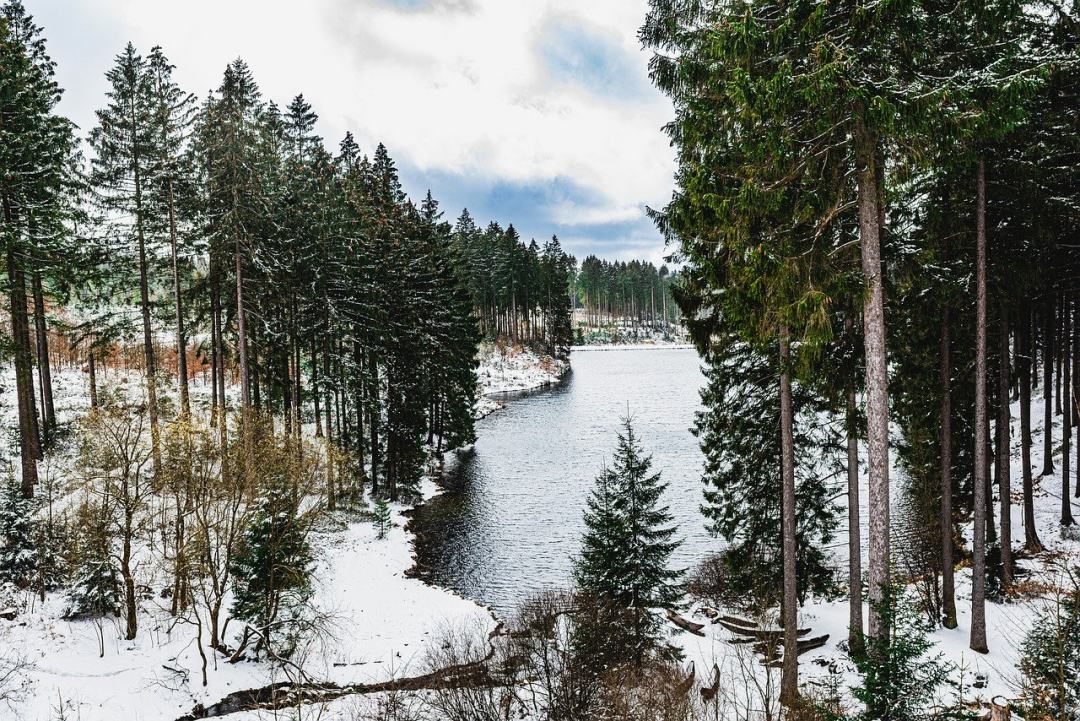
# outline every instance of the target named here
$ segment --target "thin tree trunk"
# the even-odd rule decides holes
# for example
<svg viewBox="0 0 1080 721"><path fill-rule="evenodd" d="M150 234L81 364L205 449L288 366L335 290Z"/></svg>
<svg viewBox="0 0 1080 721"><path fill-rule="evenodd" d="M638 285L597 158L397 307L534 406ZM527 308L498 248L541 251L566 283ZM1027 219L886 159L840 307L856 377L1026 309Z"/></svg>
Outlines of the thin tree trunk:
<svg viewBox="0 0 1080 721"><path fill-rule="evenodd" d="M1010 373L1009 317L1007 303L1002 302L1000 312L999 364L999 394L998 443L997 453L998 461L998 477L1000 512L1000 541L1002 565L1002 584L1004 589L1008 589L1012 584L1011 483L1011 440Z"/></svg>
<svg viewBox="0 0 1080 721"><path fill-rule="evenodd" d="M1066 396L1066 400L1072 412L1072 427L1080 429L1080 419L1078 419L1078 409L1080 397L1077 387L1080 382L1080 353L1076 353L1076 343L1074 339L1073 345L1069 346L1072 350L1072 383ZM1078 437L1076 467L1076 476L1074 486L1074 494L1080 498L1080 439ZM1073 303L1072 332L1075 335L1080 327L1080 304Z"/></svg>
<svg viewBox="0 0 1080 721"><path fill-rule="evenodd" d="M974 507L972 604L970 638L970 649L980 653L987 653L985 610L985 593L986 565L985 561L987 493L986 477L987 471L986 455L987 437L986 423L987 413L986 326L986 245L985 222L985 164L980 158L977 169L976 240L977 249L976 272L977 291L975 405L975 494Z"/></svg>
<svg viewBox="0 0 1080 721"><path fill-rule="evenodd" d="M862 650L864 629L863 621L862 571L861 560L862 556L858 456L858 445L855 384L853 379L848 381L846 397L848 507L849 581L849 646L856 654ZM845 323L850 332L854 321L849 317Z"/></svg>
<svg viewBox="0 0 1080 721"><path fill-rule="evenodd" d="M783 639L784 645L781 688L781 702L790 707L798 698L798 663L796 549L796 524L794 464L793 419L789 354L789 331L785 326L780 332L780 407L783 487L782 494L783 562Z"/></svg>
<svg viewBox="0 0 1080 721"><path fill-rule="evenodd" d="M36 462L39 452L33 388L32 365L30 346L24 274L15 254L14 248L9 244L7 252L11 325L14 344L14 354L19 423L21 470L21 491L24 498L32 498L38 480ZM5 200L5 220L11 223L11 215Z"/></svg>
<svg viewBox="0 0 1080 721"><path fill-rule="evenodd" d="M178 383L181 412L184 418L190 418L190 409L188 371L186 355L186 340L178 255L178 248L173 181L170 177L168 184L168 209L174 297L176 328L176 338L178 358Z"/></svg>
<svg viewBox="0 0 1080 721"><path fill-rule="evenodd" d="M91 408L98 408L98 403L96 373L95 353L92 343L88 353L88 363L89 389Z"/></svg>
<svg viewBox="0 0 1080 721"><path fill-rule="evenodd" d="M1020 336L1021 351L1018 355L1021 423L1021 457L1023 480L1023 505L1025 536L1025 547L1029 553L1037 553L1042 551L1043 547L1037 533L1034 514L1033 485L1031 462L1031 372L1032 359L1031 326L1032 319L1030 309L1025 309Z"/></svg>
<svg viewBox="0 0 1080 721"><path fill-rule="evenodd" d="M140 300L140 307L142 319L145 373L151 432L151 450L155 474L159 473L161 468L160 435L156 386L156 367L151 322L147 255L142 202L142 184L140 160L137 137L132 137L133 154L133 171L135 206L136 234L138 249Z"/></svg>
<svg viewBox="0 0 1080 721"><path fill-rule="evenodd" d="M952 497L951 390L951 349L949 307L946 303L942 310L939 374L940 390L940 402L939 421L941 502L940 515L942 554L942 596L943 626L951 629L957 626L954 573L955 564L953 542Z"/></svg>
<svg viewBox="0 0 1080 721"><path fill-rule="evenodd" d="M48 341L48 334L45 315L43 291L41 276L39 271L35 270L31 274L37 349L39 380L41 386L43 423L42 428L45 443L50 441L56 426L56 420Z"/></svg>
<svg viewBox="0 0 1080 721"><path fill-rule="evenodd" d="M1061 491L1061 525L1066 526L1073 525L1074 521L1071 507L1070 490L1070 463L1072 424L1072 416L1071 412L1062 413L1063 431ZM1064 400L1065 409L1071 408L1072 403L1071 354L1076 351L1073 346L1072 330L1070 326L1070 301L1063 298L1062 307L1062 314L1064 318L1064 325L1059 344L1063 359L1063 393L1067 395Z"/></svg>
<svg viewBox="0 0 1080 721"><path fill-rule="evenodd" d="M244 301L242 256L240 240L236 239L234 249L235 270L236 278L237 325L238 340L237 338L239 371L241 386L242 438L244 454L243 468L245 484L250 483L254 459L252 436L249 380L245 309Z"/></svg>
<svg viewBox="0 0 1080 721"><path fill-rule="evenodd" d="M1044 310L1043 355L1043 381L1044 411L1043 454L1043 468L1041 472L1041 476L1051 476L1055 471L1052 452L1053 426L1053 367L1056 348L1053 341L1054 333L1054 300L1046 301Z"/></svg>
<svg viewBox="0 0 1080 721"><path fill-rule="evenodd" d="M888 379L885 343L884 298L880 244L880 223L876 138L865 122L864 111L859 112L856 131L856 163L858 171L858 211L862 267L866 289L863 312L866 376L866 402L869 487L869 599L871 604L869 620L869 635L877 639L887 634L879 612L886 598L886 591L890 582L889 493L889 414L887 394Z"/></svg>

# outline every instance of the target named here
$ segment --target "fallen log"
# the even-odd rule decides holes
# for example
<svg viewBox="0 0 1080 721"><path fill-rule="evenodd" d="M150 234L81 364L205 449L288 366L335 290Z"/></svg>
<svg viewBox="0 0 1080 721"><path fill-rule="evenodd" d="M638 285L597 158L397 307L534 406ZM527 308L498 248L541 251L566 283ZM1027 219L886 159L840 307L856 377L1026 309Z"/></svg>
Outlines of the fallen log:
<svg viewBox="0 0 1080 721"><path fill-rule="evenodd" d="M702 630L705 625L691 621L669 610L666 617L677 626L693 634L704 637L705 635Z"/></svg>
<svg viewBox="0 0 1080 721"><path fill-rule="evenodd" d="M189 714L180 717L175 721L193 721L253 710L277 710L296 706L300 703L327 702L351 695L360 695L384 692L491 686L502 685L492 678L487 665L495 655L496 649L493 639L502 634L503 625L500 621L488 637L489 647L487 654L479 660L449 666L418 676L393 679L384 682L353 684L343 686L330 682L323 683L309 682L280 682L254 689L247 689L231 693L211 706L196 705Z"/></svg>
<svg viewBox="0 0 1080 721"><path fill-rule="evenodd" d="M730 631L739 635L752 637L758 640L765 641L775 638L782 638L784 632L783 629L775 628L764 629L759 627L749 628L730 623L725 620L718 621L722 627ZM811 632L811 628L803 628L796 631L798 637L805 636Z"/></svg>

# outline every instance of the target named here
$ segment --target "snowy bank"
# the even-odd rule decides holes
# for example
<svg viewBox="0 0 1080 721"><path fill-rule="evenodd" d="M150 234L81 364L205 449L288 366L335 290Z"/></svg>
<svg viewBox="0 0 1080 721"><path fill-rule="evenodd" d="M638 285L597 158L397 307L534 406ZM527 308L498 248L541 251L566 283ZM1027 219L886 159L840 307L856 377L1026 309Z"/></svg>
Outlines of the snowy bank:
<svg viewBox="0 0 1080 721"><path fill-rule="evenodd" d="M479 365L476 372L478 383L475 416L481 418L502 407L502 403L498 397L502 394L532 390L558 383L570 367L569 361L557 359L526 347L483 344L478 353Z"/></svg>

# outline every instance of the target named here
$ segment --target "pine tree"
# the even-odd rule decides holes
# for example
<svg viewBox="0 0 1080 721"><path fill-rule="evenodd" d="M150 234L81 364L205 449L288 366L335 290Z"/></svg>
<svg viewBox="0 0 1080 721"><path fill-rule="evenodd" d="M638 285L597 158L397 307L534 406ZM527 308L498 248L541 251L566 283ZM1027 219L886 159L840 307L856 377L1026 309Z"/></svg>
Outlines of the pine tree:
<svg viewBox="0 0 1080 721"><path fill-rule="evenodd" d="M230 571L235 580L232 615L253 625L259 635L258 647L274 648L272 626L279 619L299 613L311 593L312 553L306 537L306 530L293 493L277 482L264 492L243 534L239 548L232 560Z"/></svg>
<svg viewBox="0 0 1080 721"><path fill-rule="evenodd" d="M379 497L375 503L373 513L373 520L376 530L377 538L382 539L386 538L392 526L392 516L390 507L386 499Z"/></svg>
<svg viewBox="0 0 1080 721"><path fill-rule="evenodd" d="M0 249L6 266L8 306L13 347L18 412L22 494L31 498L37 481L36 461L41 457L41 438L33 386L33 359L30 324L27 309L27 275L34 281L39 368L42 372L46 426L52 417L47 351L41 334L44 324L40 278L48 268L63 276L63 252L47 264L43 261L56 247L56 239L66 234L65 222L70 218L72 178L77 145L71 123L54 112L61 92L54 78L54 64L48 54L41 31L19 0L9 0L0 7L0 140L0 208L3 222L0 226Z"/></svg>
<svg viewBox="0 0 1080 721"><path fill-rule="evenodd" d="M15 480L14 476L9 475L0 491L0 575L0 583L12 583L21 588L27 588L32 584L38 571L39 563L37 549L38 523L35 519L35 504L32 499L25 498L22 493L21 484Z"/></svg>
<svg viewBox="0 0 1080 721"><path fill-rule="evenodd" d="M112 554L108 512L104 504L87 504L79 507L76 514L76 559L68 592L66 616L70 618L99 617L105 615L118 615L123 602L122 582Z"/></svg>
<svg viewBox="0 0 1080 721"><path fill-rule="evenodd" d="M153 343L151 277L155 251L151 230L153 222L150 189L164 154L159 131L155 126L154 80L144 60L129 42L105 76L110 84L108 105L97 112L98 124L91 133L90 143L95 153L91 179L104 212L117 221L114 231L118 237L115 264L133 263L138 271L138 287L143 347L145 382L150 421L152 450L155 469L161 467L159 415L156 372L157 364Z"/></svg>
<svg viewBox="0 0 1080 721"><path fill-rule="evenodd" d="M583 539L581 556L576 562L574 575L579 591L597 599L612 612L615 624L609 637L611 648L606 651L608 663L629 662L640 665L647 659L666 651L662 648L663 634L658 609L673 609L679 601L682 571L670 569L670 557L679 545L667 506L662 505L662 496L666 487L659 472L651 473L651 456L645 455L628 416L623 422L612 467L603 469L589 498L585 518L587 531Z"/></svg>
<svg viewBox="0 0 1080 721"><path fill-rule="evenodd" d="M904 597L901 589L890 587L886 595L886 604L877 611L888 633L866 639L865 650L853 658L863 681L852 689L853 694L866 708L857 718L861 721L919 721L939 707L934 693L950 678L951 666L943 661L940 654L927 656L934 644L927 638L931 628L910 599ZM949 713L933 718L953 718Z"/></svg>

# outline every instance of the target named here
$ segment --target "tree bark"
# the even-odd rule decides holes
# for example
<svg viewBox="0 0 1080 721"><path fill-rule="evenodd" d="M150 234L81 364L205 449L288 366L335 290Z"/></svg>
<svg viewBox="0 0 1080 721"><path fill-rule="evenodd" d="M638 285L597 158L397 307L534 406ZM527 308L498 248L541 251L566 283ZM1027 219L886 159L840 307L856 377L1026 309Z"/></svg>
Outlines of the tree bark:
<svg viewBox="0 0 1080 721"><path fill-rule="evenodd" d="M985 614L985 586L986 574L985 551L986 542L987 478L986 448L987 444L986 419L987 415L986 324L986 246L985 223L985 162L980 158L977 169L976 238L977 255L976 264L977 301L976 308L975 442L975 470L974 507L972 604L970 638L970 649L980 653L987 653Z"/></svg>
<svg viewBox="0 0 1080 721"><path fill-rule="evenodd" d="M1002 584L1004 589L1008 589L1012 584L1011 483L1011 435L1010 382L1010 334L1008 308L1007 302L1002 302L1000 310L999 366L999 392L998 443L997 453L998 461L998 478L1000 513L1000 531L999 536L1002 564Z"/></svg>
<svg viewBox="0 0 1080 721"><path fill-rule="evenodd" d="M866 284L863 311L866 377L866 401L869 486L869 596L870 603L869 635L877 639L887 634L879 612L886 598L886 591L890 582L889 493L889 414L887 393L888 379L885 343L884 298L880 244L880 227L876 137L865 123L864 110L857 115L856 136L856 161L858 176L858 210L862 268Z"/></svg>
<svg viewBox="0 0 1080 721"><path fill-rule="evenodd" d="M1072 438L1072 413L1062 413L1062 526L1071 526L1074 521L1072 517L1072 505L1069 501L1069 454L1071 450ZM1072 353L1072 331L1069 327L1069 302L1066 298L1062 303L1062 314L1065 319L1065 326L1062 330L1062 337L1058 341L1058 347L1065 359L1062 365L1063 378L1062 386L1065 408L1072 407L1072 383L1071 372L1072 364L1067 361Z"/></svg>
<svg viewBox="0 0 1080 721"><path fill-rule="evenodd" d="M137 133L133 131L131 140L133 156L132 165L133 173L136 231L138 250L140 297L140 303L143 331L144 358L147 395L151 432L151 445L154 473L158 473L161 467L159 417L156 390L156 366L151 323L147 256L142 203L142 180ZM136 122L134 108L132 108L132 117L133 129Z"/></svg>
<svg viewBox="0 0 1080 721"><path fill-rule="evenodd" d="M1031 325L1032 320L1030 310L1026 308L1020 328L1018 361L1021 423L1021 457L1023 480L1023 505L1025 536L1025 547L1029 553L1037 553L1042 551L1043 547L1037 533L1034 514L1033 485L1031 462L1031 371L1032 360Z"/></svg>
<svg viewBox="0 0 1080 721"><path fill-rule="evenodd" d="M952 497L951 378L951 349L949 307L946 303L942 310L939 369L940 397L939 423L941 500L940 505L940 516L942 552L942 598L943 626L951 629L957 627L954 572L955 564L953 542Z"/></svg>
<svg viewBox="0 0 1080 721"><path fill-rule="evenodd" d="M89 392L91 408L98 408L96 373L95 352L92 344L88 353Z"/></svg>
<svg viewBox="0 0 1080 721"><path fill-rule="evenodd" d="M248 373L248 360L244 298L242 256L240 239L236 238L234 249L235 270L236 280L237 322L237 340L239 371L241 386L242 438L244 452L243 467L245 484L252 482L253 457L252 424L250 401L250 381Z"/></svg>
<svg viewBox="0 0 1080 721"><path fill-rule="evenodd" d="M856 654L862 650L864 629L863 621L862 573L861 558L862 552L861 539L860 498L859 480L856 394L854 379L850 379L847 384L846 395L847 474L848 486L849 602L849 646ZM850 337L854 323L850 315L845 321L845 326Z"/></svg>
<svg viewBox="0 0 1080 721"><path fill-rule="evenodd" d="M1043 460L1042 476L1051 476L1055 471L1052 453L1053 423L1053 367L1056 350L1054 340L1054 302L1051 298L1045 304L1043 330L1043 383L1044 405Z"/></svg>
<svg viewBox="0 0 1080 721"><path fill-rule="evenodd" d="M785 326L780 333L780 407L782 467L783 598L783 656L781 690L781 702L790 707L798 698L798 642L797 627L796 530L793 421L789 350L789 329Z"/></svg>
<svg viewBox="0 0 1080 721"><path fill-rule="evenodd" d="M186 355L186 340L178 255L178 247L173 183L171 177L168 182L167 195L174 296L178 371L178 379L179 397L182 415L185 419L190 418L190 409L188 371Z"/></svg>
<svg viewBox="0 0 1080 721"><path fill-rule="evenodd" d="M33 388L32 365L30 346L24 273L17 259L14 248L9 244L6 260L9 284L10 314L14 347L14 359L19 422L21 473L21 491L24 498L32 498L38 480L36 462L39 452ZM11 223L11 215L5 199L5 220Z"/></svg>
<svg viewBox="0 0 1080 721"><path fill-rule="evenodd" d="M56 427L56 421L47 330L44 305L43 288L40 272L36 269L31 274L38 362L39 382L41 387L43 424L42 425L43 441L48 444Z"/></svg>

